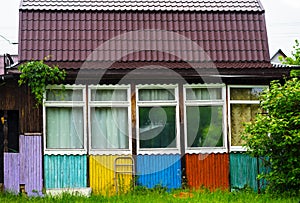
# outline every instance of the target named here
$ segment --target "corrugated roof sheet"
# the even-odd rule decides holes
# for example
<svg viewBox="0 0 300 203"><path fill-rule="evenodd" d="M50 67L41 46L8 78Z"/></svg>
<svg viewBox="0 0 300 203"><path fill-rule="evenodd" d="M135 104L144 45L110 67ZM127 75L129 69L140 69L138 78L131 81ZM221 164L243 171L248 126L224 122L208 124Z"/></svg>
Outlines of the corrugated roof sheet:
<svg viewBox="0 0 300 203"><path fill-rule="evenodd" d="M91 60L114 61L118 60L124 62L140 61L145 62L162 61L166 62L191 61L206 61L210 59L216 62L231 62L235 63L246 62L270 62L264 13L255 12L159 12L145 11L141 12L133 11L87 11L83 12L75 11L20 10L20 28L19 47L20 61L36 59L42 59L47 56L51 56L49 61L72 62L85 61L90 54L98 48Z"/></svg>
<svg viewBox="0 0 300 203"><path fill-rule="evenodd" d="M115 11L127 11L131 10L138 11L136 10L149 11L263 11L263 9L259 1L260 0L50 0L22 0L20 9L37 10L92 10Z"/></svg>

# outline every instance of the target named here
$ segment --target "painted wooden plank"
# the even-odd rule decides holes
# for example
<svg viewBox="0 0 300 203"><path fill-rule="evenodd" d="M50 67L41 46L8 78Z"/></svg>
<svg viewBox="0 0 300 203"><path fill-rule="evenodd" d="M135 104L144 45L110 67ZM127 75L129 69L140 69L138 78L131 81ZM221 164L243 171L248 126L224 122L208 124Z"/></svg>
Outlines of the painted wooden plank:
<svg viewBox="0 0 300 203"><path fill-rule="evenodd" d="M187 181L188 185L192 188L198 189L202 187L207 188L211 190L220 189L225 190L229 190L229 154L226 153L222 154L185 154L186 166L186 173Z"/></svg>
<svg viewBox="0 0 300 203"><path fill-rule="evenodd" d="M107 155L98 155L94 156L89 156L89 174L90 186L94 194L101 194L107 196L116 194L116 188L114 176L114 162L117 157L128 157L130 156ZM118 189L120 193L126 192L131 188L132 184L132 175L130 174L126 175L122 174L118 176ZM118 167L118 171L124 172L125 171L130 171L133 169L127 165L122 167ZM132 161L128 160L121 160L120 164L130 164Z"/></svg>
<svg viewBox="0 0 300 203"><path fill-rule="evenodd" d="M20 172L19 157L19 153L4 153L4 187L5 191L7 191L15 193L19 193L20 181L19 170Z"/></svg>
<svg viewBox="0 0 300 203"><path fill-rule="evenodd" d="M230 176L231 190L238 188L245 188L243 187L248 186L250 187L256 191L258 190L258 179L257 181L258 170L257 159L252 157L249 155L245 153L231 153L230 156Z"/></svg>
<svg viewBox="0 0 300 203"><path fill-rule="evenodd" d="M46 189L57 188L76 188L87 187L87 155L44 155L44 171L45 185Z"/></svg>
<svg viewBox="0 0 300 203"><path fill-rule="evenodd" d="M41 136L27 136L21 135L19 140L20 142L20 183L25 185L25 190L29 196L42 196L43 183L42 174L42 143Z"/></svg>
<svg viewBox="0 0 300 203"><path fill-rule="evenodd" d="M168 155L164 154L162 155L138 155L136 164L137 168L137 184L151 188L158 186L166 187L169 189L181 188L181 164L180 155Z"/></svg>

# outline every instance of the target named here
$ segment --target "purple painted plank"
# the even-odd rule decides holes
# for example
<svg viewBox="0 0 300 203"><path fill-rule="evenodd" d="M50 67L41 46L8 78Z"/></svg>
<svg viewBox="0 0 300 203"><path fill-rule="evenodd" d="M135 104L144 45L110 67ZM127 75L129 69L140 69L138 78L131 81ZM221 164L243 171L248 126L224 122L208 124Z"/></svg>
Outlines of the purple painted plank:
<svg viewBox="0 0 300 203"><path fill-rule="evenodd" d="M4 153L4 187L5 191L9 191L15 193L19 193L19 186L20 178L19 173L20 169L19 160L19 153Z"/></svg>
<svg viewBox="0 0 300 203"><path fill-rule="evenodd" d="M20 138L20 169L21 167L20 176L20 182L21 184L25 184L25 189L28 195L31 196L42 196L43 181L42 178L42 155L41 136L37 135L32 136L34 135L27 136L21 135Z"/></svg>

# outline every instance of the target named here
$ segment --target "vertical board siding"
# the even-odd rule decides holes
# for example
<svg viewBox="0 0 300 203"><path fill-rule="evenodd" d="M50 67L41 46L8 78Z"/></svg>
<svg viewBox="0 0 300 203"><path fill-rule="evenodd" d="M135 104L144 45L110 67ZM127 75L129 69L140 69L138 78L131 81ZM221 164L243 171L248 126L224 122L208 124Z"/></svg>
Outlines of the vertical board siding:
<svg viewBox="0 0 300 203"><path fill-rule="evenodd" d="M20 174L19 153L4 153L4 187L5 191L7 191L15 193L19 193L20 181Z"/></svg>
<svg viewBox="0 0 300 203"><path fill-rule="evenodd" d="M186 173L187 181L188 185L192 188L198 189L202 187L207 188L211 190L219 189L228 190L229 188L229 154L222 154L185 154L186 164Z"/></svg>
<svg viewBox="0 0 300 203"><path fill-rule="evenodd" d="M271 171L269 167L266 167L264 163L264 159L267 159L268 161L268 158L260 158L258 159L259 167L259 173L263 173L266 174L270 172ZM268 182L264 179L260 179L259 181L259 185L260 189L266 189L267 184Z"/></svg>
<svg viewBox="0 0 300 203"><path fill-rule="evenodd" d="M89 174L90 186L94 194L100 194L108 196L116 194L116 189L114 175L114 162L117 157L123 157L116 155L96 155L89 157ZM118 176L118 190L121 192L125 192L129 190L133 180L131 175L129 174L123 175ZM118 168L119 171L131 171L132 168L127 166L123 166ZM117 163L126 164L130 164L132 161L128 160L122 160Z"/></svg>
<svg viewBox="0 0 300 203"><path fill-rule="evenodd" d="M230 175L231 189L240 188L245 188L243 187L248 186L250 187L256 191L258 190L258 182L257 178L258 172L257 158L254 158L244 153L231 153L230 156Z"/></svg>
<svg viewBox="0 0 300 203"><path fill-rule="evenodd" d="M44 171L45 185L46 189L57 188L76 188L87 187L87 155L44 155Z"/></svg>
<svg viewBox="0 0 300 203"><path fill-rule="evenodd" d="M148 188L152 188L156 186L161 186L169 188L167 189L180 188L181 186L181 159L180 155L138 155L137 158L137 184L148 187Z"/></svg>
<svg viewBox="0 0 300 203"><path fill-rule="evenodd" d="M39 136L27 136L21 135L19 139L20 145L20 170L21 168L20 175L20 184L24 184L25 186L25 190L29 196L41 196L42 194L43 185L42 174L42 139L41 135Z"/></svg>

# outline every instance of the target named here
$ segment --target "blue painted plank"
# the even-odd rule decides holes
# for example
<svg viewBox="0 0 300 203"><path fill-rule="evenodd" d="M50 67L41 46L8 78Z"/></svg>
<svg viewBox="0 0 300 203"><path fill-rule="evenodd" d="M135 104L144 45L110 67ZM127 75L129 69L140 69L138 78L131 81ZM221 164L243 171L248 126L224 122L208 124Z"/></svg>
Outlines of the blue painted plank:
<svg viewBox="0 0 300 203"><path fill-rule="evenodd" d="M55 188L76 188L87 187L87 155L44 155L44 165L45 185L46 189Z"/></svg>
<svg viewBox="0 0 300 203"><path fill-rule="evenodd" d="M157 186L161 186L166 187L169 189L181 188L181 166L180 155L138 155L137 158L137 184L150 188Z"/></svg>

